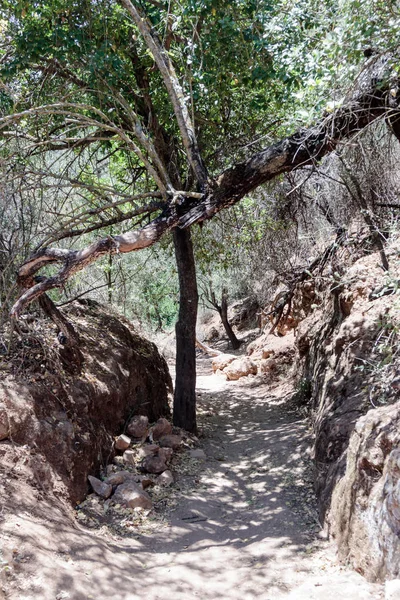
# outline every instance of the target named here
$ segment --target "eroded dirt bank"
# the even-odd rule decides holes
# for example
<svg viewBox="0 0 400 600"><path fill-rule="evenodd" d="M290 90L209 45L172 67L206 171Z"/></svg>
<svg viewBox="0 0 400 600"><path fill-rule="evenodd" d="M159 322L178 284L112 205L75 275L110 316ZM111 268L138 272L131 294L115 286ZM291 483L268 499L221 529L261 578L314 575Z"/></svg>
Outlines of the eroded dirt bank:
<svg viewBox="0 0 400 600"><path fill-rule="evenodd" d="M321 534L312 486L308 454L309 434L305 419L284 402L293 394L289 384L281 380L273 390L263 385L252 388L252 378L231 383L211 374L210 362L202 360L198 380L201 444L206 454L206 461L192 461L192 468L181 475L172 490L174 501L172 508L149 519L147 524L120 533L104 526L90 531L72 522L69 515L43 502L39 504L21 492L21 501L12 516L6 512L1 529L2 557L11 565L6 578L7 597L11 600L107 599L116 597L120 600L158 600L169 598L190 600L195 598L244 600L286 598L301 600L347 598L357 600L377 600L382 597L382 586L368 583L356 573L348 571L336 563L333 552Z"/></svg>
<svg viewBox="0 0 400 600"><path fill-rule="evenodd" d="M10 352L0 356L0 476L4 486L0 496L12 497L24 478L30 482L31 492L40 502L46 495L54 493L67 497L71 503L81 501L88 491L87 474L96 472L100 466L112 460L113 454L112 446L113 436L120 432L127 419L134 414L147 415L151 421L169 414L168 394L173 390L166 362L154 344L140 336L129 321L91 300L72 303L66 313L79 335L79 348L83 361L79 368L66 361L66 347L52 324L42 319L35 322L14 340Z"/></svg>

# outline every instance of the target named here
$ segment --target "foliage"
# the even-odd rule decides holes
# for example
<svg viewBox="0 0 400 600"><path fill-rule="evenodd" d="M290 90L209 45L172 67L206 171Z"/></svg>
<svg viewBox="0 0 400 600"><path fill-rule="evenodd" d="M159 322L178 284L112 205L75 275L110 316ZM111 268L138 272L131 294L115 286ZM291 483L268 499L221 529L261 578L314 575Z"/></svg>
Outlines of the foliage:
<svg viewBox="0 0 400 600"><path fill-rule="evenodd" d="M138 209L150 201L138 195L159 191L145 161L153 164L147 148L137 141L138 125L153 143L163 146L162 157L171 176L178 176L180 185L192 190L193 183L175 119L171 118L171 103L154 59L124 8L115 0L46 1L4 0L0 8L0 115L13 115L36 106L67 102L68 108L27 114L1 135L0 158L7 174L2 200L6 209L2 216L0 247L3 270L2 297L3 303L16 266L38 245L56 243L69 248L80 234L79 246L94 241L98 227L108 235L129 230L162 211L162 203L143 216ZM340 102L363 62L366 48L381 53L399 46L400 16L397 3L378 0L301 1L285 0L186 0L182 2L140 2L175 66L194 124L202 154L211 175L335 107ZM194 233L199 276L212 278L217 289L228 283L231 295L245 295L256 288L265 297L274 278L294 269L309 258L326 239L335 224L345 224L355 213L349 193L342 184L344 175L335 160L327 161L310 176L302 171L261 190ZM100 285L99 297L117 303L127 314L140 313L157 327L170 325L176 312L176 279L170 250L164 248L128 258L106 259L65 287L69 296ZM373 189L386 199L389 192L366 180L376 162L376 156L363 166L365 191ZM345 158L351 169L359 169L361 151L351 151ZM66 296L59 292L54 298L63 302ZM377 210L371 195L369 208Z"/></svg>

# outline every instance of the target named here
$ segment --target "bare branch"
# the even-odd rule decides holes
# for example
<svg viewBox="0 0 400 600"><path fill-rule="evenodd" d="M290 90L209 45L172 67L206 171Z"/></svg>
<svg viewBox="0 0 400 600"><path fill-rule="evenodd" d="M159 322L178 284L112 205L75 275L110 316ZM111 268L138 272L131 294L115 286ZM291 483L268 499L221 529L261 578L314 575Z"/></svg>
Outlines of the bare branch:
<svg viewBox="0 0 400 600"><path fill-rule="evenodd" d="M43 115L60 115L72 117L82 126L97 128L102 131L108 132L107 138L115 135L124 141L129 149L133 151L144 165L165 198L167 197L167 189L165 184L159 174L140 149L124 130L117 126L108 116L98 109L90 105L77 103L54 103L56 104L45 105L30 109L21 112L6 116L0 119L0 131L6 127L11 123L17 122L27 117ZM67 140L67 147L77 147L80 143L87 144L87 138L82 138L86 141L80 140L76 140L71 144L71 140ZM100 120L75 112L78 110L87 111L96 114ZM60 149L65 149L66 145L64 140L61 136L60 141ZM92 133L88 138L92 141L99 141L98 134L94 137ZM137 135L140 135L142 143L145 136L140 134L140 129L138 125ZM53 145L56 141L54 138L50 141L54 149L59 149ZM46 140L37 145L43 144L46 145L50 142Z"/></svg>

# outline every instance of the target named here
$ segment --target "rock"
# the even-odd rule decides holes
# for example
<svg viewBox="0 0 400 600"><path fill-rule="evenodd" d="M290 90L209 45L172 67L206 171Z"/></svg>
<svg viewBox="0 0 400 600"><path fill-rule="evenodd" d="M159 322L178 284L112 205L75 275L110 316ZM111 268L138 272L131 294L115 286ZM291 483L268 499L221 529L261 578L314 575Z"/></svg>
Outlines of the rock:
<svg viewBox="0 0 400 600"><path fill-rule="evenodd" d="M145 490L150 487L154 485L154 481L152 479L144 477L142 477L141 482L141 483L143 490Z"/></svg>
<svg viewBox="0 0 400 600"><path fill-rule="evenodd" d="M270 359L264 359L260 361L260 369L261 373L271 373L277 370L278 365L276 360L272 358L268 358Z"/></svg>
<svg viewBox="0 0 400 600"><path fill-rule="evenodd" d="M167 419L163 418L160 418L153 427L151 431L152 439L156 441L158 440L162 437L168 435L172 433L172 426Z"/></svg>
<svg viewBox="0 0 400 600"><path fill-rule="evenodd" d="M136 439L142 439L147 437L149 429L149 421L147 416L141 415L135 415L131 420L128 425L127 429L127 433L131 436Z"/></svg>
<svg viewBox="0 0 400 600"><path fill-rule="evenodd" d="M235 355L227 354L222 354L218 356L217 356L212 359L212 367L214 374L218 369L222 370L226 367L233 361L237 358Z"/></svg>
<svg viewBox="0 0 400 600"><path fill-rule="evenodd" d="M228 380L237 380L242 377L250 375L250 374L255 375L257 374L257 365L248 357L240 357L231 362L223 371L226 376Z"/></svg>
<svg viewBox="0 0 400 600"><path fill-rule="evenodd" d="M139 485L132 481L127 482L118 486L113 498L114 502L130 508L137 508L152 509L152 502L150 497Z"/></svg>
<svg viewBox="0 0 400 600"><path fill-rule="evenodd" d="M132 450L126 450L123 455L123 463L126 464L133 466L137 465L136 464L136 455L134 451Z"/></svg>
<svg viewBox="0 0 400 600"><path fill-rule="evenodd" d="M204 451L202 449L198 448L199 449L194 449L189 451L189 455L191 459L192 458L199 460L206 460L206 455Z"/></svg>
<svg viewBox="0 0 400 600"><path fill-rule="evenodd" d="M163 486L169 486L173 484L174 482L174 478L170 470L165 470L162 474L161 473L157 479L157 483Z"/></svg>
<svg viewBox="0 0 400 600"><path fill-rule="evenodd" d="M105 499L109 498L111 495L112 491L112 487L111 485L100 480L95 477L88 475L88 479L95 493L99 496Z"/></svg>
<svg viewBox="0 0 400 600"><path fill-rule="evenodd" d="M271 349L267 348L269 347L264 347L262 350L262 359L267 359L274 355L275 353L275 351Z"/></svg>
<svg viewBox="0 0 400 600"><path fill-rule="evenodd" d="M170 461L173 455L173 449L169 447L160 447L158 453L159 457L165 461L166 463Z"/></svg>
<svg viewBox="0 0 400 600"><path fill-rule="evenodd" d="M220 336L219 330L212 326L208 332L205 339L210 342L213 341L218 340Z"/></svg>
<svg viewBox="0 0 400 600"><path fill-rule="evenodd" d="M181 436L172 434L170 435L166 435L162 437L159 441L161 447L164 448L170 448L173 450L175 450L181 446L182 440Z"/></svg>
<svg viewBox="0 0 400 600"><path fill-rule="evenodd" d="M400 600L400 581L399 579L395 579L390 581L386 581L385 586L385 600Z"/></svg>
<svg viewBox="0 0 400 600"><path fill-rule="evenodd" d="M113 462L116 466L120 467L124 465L125 463L123 456L116 456L113 458Z"/></svg>
<svg viewBox="0 0 400 600"><path fill-rule="evenodd" d="M141 465L141 469L149 473L158 474L168 469L165 462L160 456L148 456L143 459Z"/></svg>
<svg viewBox="0 0 400 600"><path fill-rule="evenodd" d="M111 474L105 479L105 483L109 484L113 486L120 485L132 477L132 473L128 471L124 470L123 471L119 471Z"/></svg>
<svg viewBox="0 0 400 600"><path fill-rule="evenodd" d="M119 450L125 450L130 447L131 442L131 438L125 435L121 435L116 438L115 443L115 448Z"/></svg>
<svg viewBox="0 0 400 600"><path fill-rule="evenodd" d="M397 578L400 572L400 423L400 402L394 404L373 409L356 421L345 456L344 473L339 481L335 483L328 515L330 529L338 544L340 559L350 560L353 567L373 580ZM335 426L337 433L346 432L346 426L349 421L349 413L344 413L338 429L339 421L330 423L330 427ZM327 479L334 477L336 472L332 467ZM319 457L324 457L318 446Z"/></svg>
<svg viewBox="0 0 400 600"><path fill-rule="evenodd" d="M140 458L144 458L147 456L153 456L157 454L160 448L158 445L154 444L148 444L141 446L138 450L138 457Z"/></svg>
<svg viewBox="0 0 400 600"><path fill-rule="evenodd" d="M8 438L10 434L10 427L8 415L5 406L1 404L0 407L0 440L3 440Z"/></svg>

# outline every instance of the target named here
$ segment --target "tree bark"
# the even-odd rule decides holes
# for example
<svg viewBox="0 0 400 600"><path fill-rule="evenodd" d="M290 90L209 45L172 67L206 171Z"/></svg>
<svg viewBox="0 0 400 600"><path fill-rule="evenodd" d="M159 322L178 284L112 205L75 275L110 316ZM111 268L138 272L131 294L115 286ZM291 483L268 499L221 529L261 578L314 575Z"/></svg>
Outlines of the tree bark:
<svg viewBox="0 0 400 600"><path fill-rule="evenodd" d="M227 313L228 309L227 298L227 293L224 289L222 293L221 306L221 310L220 314L223 325L230 341L233 349L235 350L239 348L241 344L241 342L236 336L228 319L228 315Z"/></svg>
<svg viewBox="0 0 400 600"><path fill-rule="evenodd" d="M173 412L173 422L175 426L181 427L192 433L197 433L196 414L196 395L195 391L196 381L196 355L195 351L198 298L194 253L189 229L183 230L175 229L173 233L176 261L178 270L180 294L179 313L176 325L176 377Z"/></svg>

